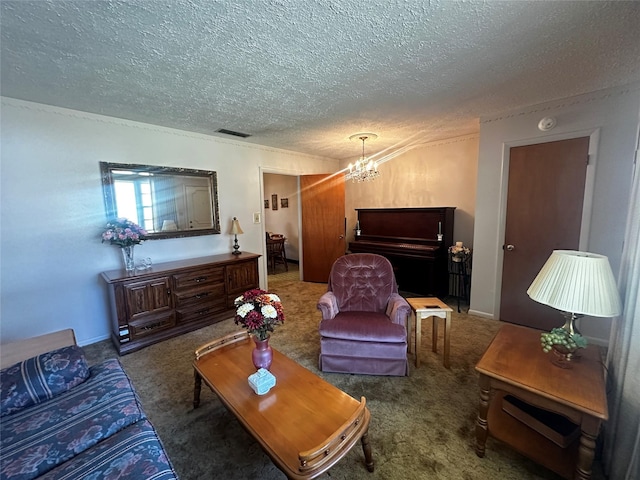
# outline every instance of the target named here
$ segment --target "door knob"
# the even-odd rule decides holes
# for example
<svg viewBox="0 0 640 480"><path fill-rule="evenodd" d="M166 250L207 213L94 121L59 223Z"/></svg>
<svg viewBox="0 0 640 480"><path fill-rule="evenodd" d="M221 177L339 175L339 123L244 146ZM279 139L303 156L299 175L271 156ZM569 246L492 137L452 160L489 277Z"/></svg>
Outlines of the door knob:
<svg viewBox="0 0 640 480"><path fill-rule="evenodd" d="M503 248L507 250L508 251L513 251L515 249L514 245L510 244L506 245Z"/></svg>
<svg viewBox="0 0 640 480"><path fill-rule="evenodd" d="M339 239L343 239L344 237L344 235L339 235Z"/></svg>

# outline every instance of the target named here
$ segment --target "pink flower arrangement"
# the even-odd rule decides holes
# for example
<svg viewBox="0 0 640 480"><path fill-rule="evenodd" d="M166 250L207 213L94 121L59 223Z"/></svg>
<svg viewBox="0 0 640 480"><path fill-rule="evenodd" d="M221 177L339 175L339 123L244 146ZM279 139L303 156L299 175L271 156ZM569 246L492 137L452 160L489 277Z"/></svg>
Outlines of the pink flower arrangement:
<svg viewBox="0 0 640 480"><path fill-rule="evenodd" d="M235 319L236 324L241 325L249 331L249 333L257 336L262 341L267 339L270 333L274 331L275 326L284 322L284 316L282 306L280 299L277 295L258 289L251 289L235 299L234 304L237 307Z"/></svg>
<svg viewBox="0 0 640 480"><path fill-rule="evenodd" d="M113 245L117 245L121 247L126 247L142 243L146 238L147 232L138 225L124 218L119 218L109 222L106 226L107 228L102 235L102 243L107 242Z"/></svg>

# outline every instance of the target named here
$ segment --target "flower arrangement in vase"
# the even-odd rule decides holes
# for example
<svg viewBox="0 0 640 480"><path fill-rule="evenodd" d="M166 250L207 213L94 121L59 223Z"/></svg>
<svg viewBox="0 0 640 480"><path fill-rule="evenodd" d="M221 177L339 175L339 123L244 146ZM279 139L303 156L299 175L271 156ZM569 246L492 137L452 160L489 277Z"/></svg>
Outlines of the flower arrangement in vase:
<svg viewBox="0 0 640 480"><path fill-rule="evenodd" d="M256 347L252 352L252 359L254 366L258 369L263 368L268 370L272 363L273 353L268 343L270 335L274 330L275 326L284 322L284 315L280 298L276 295L260 289L251 289L235 299L234 303L237 308L235 319L235 323L244 326L253 337Z"/></svg>
<svg viewBox="0 0 640 480"><path fill-rule="evenodd" d="M235 299L234 304L237 307L235 319L235 323L242 326L247 329L249 333L262 341L266 340L274 330L275 326L284 322L284 316L281 302L278 296L260 289L251 289Z"/></svg>
<svg viewBox="0 0 640 480"><path fill-rule="evenodd" d="M138 244L142 243L146 239L147 231L135 223L130 221L125 218L118 218L107 223L106 228L102 235L102 243L108 242L112 245L116 245L121 247L126 271L133 271L135 268L133 253L133 247Z"/></svg>
<svg viewBox="0 0 640 480"><path fill-rule="evenodd" d="M466 257L470 254L471 250L467 247L463 246L463 242L456 242L456 244L449 247L449 252L452 257L452 261L456 262L460 262L466 259Z"/></svg>

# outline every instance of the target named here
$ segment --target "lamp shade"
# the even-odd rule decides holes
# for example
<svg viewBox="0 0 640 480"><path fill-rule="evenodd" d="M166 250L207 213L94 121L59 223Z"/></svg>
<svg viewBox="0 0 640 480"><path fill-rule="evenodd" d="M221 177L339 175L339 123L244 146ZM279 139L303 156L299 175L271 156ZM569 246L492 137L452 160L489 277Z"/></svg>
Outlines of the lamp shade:
<svg viewBox="0 0 640 480"><path fill-rule="evenodd" d="M601 317L613 317L619 315L621 311L621 302L613 274L606 256L587 252L563 250L554 250L551 255L538 274L527 291L528 296L538 302L569 313Z"/></svg>
<svg viewBox="0 0 640 480"><path fill-rule="evenodd" d="M162 226L161 231L177 231L178 229L176 224L175 221L171 220L164 220Z"/></svg>
<svg viewBox="0 0 640 480"><path fill-rule="evenodd" d="M237 235L238 234L242 234L244 233L240 226L239 222L235 216L232 221L231 232L231 234Z"/></svg>

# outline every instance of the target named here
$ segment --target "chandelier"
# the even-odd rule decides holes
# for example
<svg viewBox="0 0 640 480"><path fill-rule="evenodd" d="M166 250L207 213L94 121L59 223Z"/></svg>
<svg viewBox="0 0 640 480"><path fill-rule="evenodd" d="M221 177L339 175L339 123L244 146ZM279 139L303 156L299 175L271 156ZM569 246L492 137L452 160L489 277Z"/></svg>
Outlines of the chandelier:
<svg viewBox="0 0 640 480"><path fill-rule="evenodd" d="M346 179L355 182L370 181L378 177L379 173L377 169L377 163L372 160L367 160L365 156L365 149L364 145L366 140L370 138L373 139L377 138L377 135L369 133L364 134L356 134L351 136L350 140L358 139L362 141L362 157L353 164L348 165L349 170L346 174Z"/></svg>

